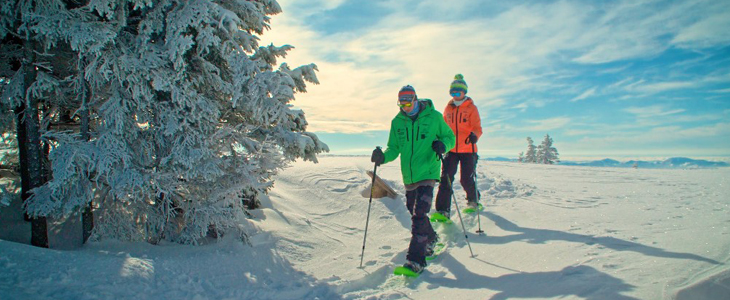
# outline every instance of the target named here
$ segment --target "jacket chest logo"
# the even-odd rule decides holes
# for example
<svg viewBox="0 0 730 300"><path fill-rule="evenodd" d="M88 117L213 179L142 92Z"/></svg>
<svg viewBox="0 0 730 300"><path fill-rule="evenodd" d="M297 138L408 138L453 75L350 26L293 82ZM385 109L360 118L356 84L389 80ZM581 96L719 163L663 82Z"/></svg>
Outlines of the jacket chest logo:
<svg viewBox="0 0 730 300"><path fill-rule="evenodd" d="M468 123L469 117L469 113L459 112L457 116L456 112L448 114L446 116L447 123L451 124L454 123Z"/></svg>

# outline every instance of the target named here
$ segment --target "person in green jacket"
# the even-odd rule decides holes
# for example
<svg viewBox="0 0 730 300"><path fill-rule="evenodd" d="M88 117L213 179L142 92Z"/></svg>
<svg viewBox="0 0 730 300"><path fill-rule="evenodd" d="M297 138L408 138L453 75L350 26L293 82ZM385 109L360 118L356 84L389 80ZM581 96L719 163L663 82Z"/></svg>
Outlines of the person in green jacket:
<svg viewBox="0 0 730 300"><path fill-rule="evenodd" d="M412 234L406 259L404 266L418 273L422 272L426 265L425 257L433 251L433 246L437 240L437 236L430 223L427 215L432 205L434 185L440 180L441 162L438 157L455 147L455 137L453 132L445 122L442 114L435 110L432 101L428 99L418 99L414 88L407 84L399 91L398 98L399 113L392 120L387 147L384 153L379 147L374 150L370 160L377 165L385 164L394 160L400 156L401 171L406 191L406 206L412 216Z"/></svg>

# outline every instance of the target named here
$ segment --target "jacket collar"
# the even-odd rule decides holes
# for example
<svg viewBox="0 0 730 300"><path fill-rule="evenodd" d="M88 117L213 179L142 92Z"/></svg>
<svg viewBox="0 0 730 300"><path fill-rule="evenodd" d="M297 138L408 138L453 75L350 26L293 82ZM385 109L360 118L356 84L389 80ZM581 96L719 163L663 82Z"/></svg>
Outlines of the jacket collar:
<svg viewBox="0 0 730 300"><path fill-rule="evenodd" d="M467 96L463 104L462 102L461 106L466 106L471 105L473 104L473 100L469 97ZM448 105L456 107L452 98L448 103Z"/></svg>

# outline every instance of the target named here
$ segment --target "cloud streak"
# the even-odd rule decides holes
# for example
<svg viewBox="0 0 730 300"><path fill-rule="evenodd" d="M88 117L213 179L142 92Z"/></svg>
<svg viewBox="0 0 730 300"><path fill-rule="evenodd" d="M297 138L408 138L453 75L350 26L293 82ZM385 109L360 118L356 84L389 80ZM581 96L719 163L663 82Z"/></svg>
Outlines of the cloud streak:
<svg viewBox="0 0 730 300"><path fill-rule="evenodd" d="M667 110L664 106L658 105L642 107L630 107L623 110L628 112L637 116L637 117L644 118L660 116L666 116L681 113L685 111L684 109L675 109Z"/></svg>
<svg viewBox="0 0 730 300"><path fill-rule="evenodd" d="M558 129L564 128L572 122L572 118L562 117L558 117L554 118L539 120L532 120L527 122L532 125L528 126L514 128L515 131L532 132L545 132Z"/></svg>
<svg viewBox="0 0 730 300"><path fill-rule="evenodd" d="M594 95L595 95L596 89L597 88L593 88L586 90L586 91L570 100L572 102L583 100L584 100Z"/></svg>

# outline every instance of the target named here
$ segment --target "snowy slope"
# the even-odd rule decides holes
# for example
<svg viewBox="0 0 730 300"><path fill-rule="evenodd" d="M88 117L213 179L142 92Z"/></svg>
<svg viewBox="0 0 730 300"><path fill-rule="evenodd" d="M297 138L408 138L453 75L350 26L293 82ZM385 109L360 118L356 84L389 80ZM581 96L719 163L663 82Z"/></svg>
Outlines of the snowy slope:
<svg viewBox="0 0 730 300"><path fill-rule="evenodd" d="M457 216L453 225L436 228L451 245L417 280L391 276L393 267L403 264L410 232L410 218L405 207L398 161L380 167L377 172L401 194L395 199L373 199L363 264L359 269L368 202L361 194L371 183L364 171L373 169L367 157L324 157L319 164L298 162L278 175L274 190L263 201L264 208L254 212L254 219L242 222L252 229L251 246L238 243L230 235L218 242L198 247L105 241L74 251L45 250L0 240L0 299L291 299L673 299L721 299L730 294L730 169L660 170L533 165L480 161L477 181L487 208L478 221L474 215L463 216L474 258L472 258ZM463 209L465 194L456 180L456 196ZM476 235L479 220L487 235Z"/></svg>

